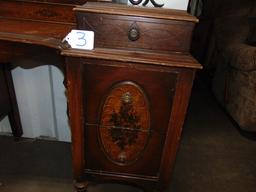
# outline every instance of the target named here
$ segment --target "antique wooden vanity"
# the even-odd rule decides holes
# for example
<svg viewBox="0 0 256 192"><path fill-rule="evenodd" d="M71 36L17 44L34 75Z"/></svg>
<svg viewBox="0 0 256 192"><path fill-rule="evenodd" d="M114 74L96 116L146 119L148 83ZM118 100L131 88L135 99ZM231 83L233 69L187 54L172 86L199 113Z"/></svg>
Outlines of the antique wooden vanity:
<svg viewBox="0 0 256 192"><path fill-rule="evenodd" d="M171 172L174 163L187 106L196 69L202 68L189 54L190 42L194 25L197 19L189 15L185 12L165 9L131 7L123 5L104 3L88 3L75 8L78 29L95 31L95 49L91 51L84 51L72 49L63 50L62 55L66 57L66 64L69 112L72 130L74 167L76 174L78 191L83 191L87 186L88 182L121 182L133 184L142 187L146 190L156 189L161 191L165 189L170 180Z"/></svg>
<svg viewBox="0 0 256 192"><path fill-rule="evenodd" d="M145 8L108 3L95 3L91 2L81 5L84 1L75 1L79 5L72 11L74 4L70 0L21 1L1 1L0 14L0 45L1 49L0 56L1 62L10 62L21 55L29 57L34 47L53 49L57 57L65 58L65 74L67 90L69 114L72 136L73 166L75 185L77 191L85 191L89 183L118 182L130 184L141 187L146 190L156 190L163 191L170 181L171 173L175 160L195 73L201 66L189 53L192 32L197 19L184 11L156 8ZM62 39L70 30L76 29L95 31L95 49L90 51L65 48L62 43ZM26 10L30 10L29 14Z"/></svg>

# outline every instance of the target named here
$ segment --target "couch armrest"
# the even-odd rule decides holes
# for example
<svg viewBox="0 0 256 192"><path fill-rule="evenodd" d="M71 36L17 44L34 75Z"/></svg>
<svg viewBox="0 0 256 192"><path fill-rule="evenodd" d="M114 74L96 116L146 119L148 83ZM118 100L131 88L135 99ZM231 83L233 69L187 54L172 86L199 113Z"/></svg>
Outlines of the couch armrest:
<svg viewBox="0 0 256 192"><path fill-rule="evenodd" d="M248 72L252 71L256 71L256 47L254 46L249 45L245 43L236 43L232 44L229 44L226 48L224 52L224 55L228 54L227 55L229 56L230 66L234 68L239 70Z"/></svg>

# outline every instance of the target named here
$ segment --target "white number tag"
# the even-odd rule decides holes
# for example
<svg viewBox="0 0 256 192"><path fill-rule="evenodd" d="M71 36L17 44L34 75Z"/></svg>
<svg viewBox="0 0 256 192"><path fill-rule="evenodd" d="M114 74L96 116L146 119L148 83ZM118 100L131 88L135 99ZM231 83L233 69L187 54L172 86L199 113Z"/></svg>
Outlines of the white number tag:
<svg viewBox="0 0 256 192"><path fill-rule="evenodd" d="M77 30L72 30L63 40L63 41L67 41L71 48L75 48L80 49L90 50L94 49L94 33L93 31Z"/></svg>

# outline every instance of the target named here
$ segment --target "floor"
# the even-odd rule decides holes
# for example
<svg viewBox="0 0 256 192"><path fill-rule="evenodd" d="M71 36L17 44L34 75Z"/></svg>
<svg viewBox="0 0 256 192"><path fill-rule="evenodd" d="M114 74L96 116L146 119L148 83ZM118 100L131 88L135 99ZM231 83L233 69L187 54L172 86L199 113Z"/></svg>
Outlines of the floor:
<svg viewBox="0 0 256 192"><path fill-rule="evenodd" d="M179 192L256 192L256 141L248 139L240 135L235 126L221 109L207 89L195 87L192 96L185 125L172 179L168 191ZM4 136L0 136L0 192L16 192L20 191L33 192L69 192L73 191L72 182L71 157L71 147L69 143L64 143L53 141L47 141L28 139L23 139L17 143L10 137ZM112 184L106 185L98 185L89 187L89 192L101 192L105 191L118 192L139 192L139 189L128 186Z"/></svg>

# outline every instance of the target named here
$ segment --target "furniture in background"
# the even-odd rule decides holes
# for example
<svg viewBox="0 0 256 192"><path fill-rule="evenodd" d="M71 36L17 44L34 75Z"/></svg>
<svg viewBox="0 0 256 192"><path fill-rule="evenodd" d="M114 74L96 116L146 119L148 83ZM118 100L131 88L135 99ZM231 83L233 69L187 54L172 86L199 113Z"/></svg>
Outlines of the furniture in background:
<svg viewBox="0 0 256 192"><path fill-rule="evenodd" d="M84 51L72 49L63 50L62 55L66 56L66 66L69 114L72 130L72 141L74 169L77 182L77 191L86 191L89 182L121 182L139 186L148 191L158 190L163 191L169 184L178 146L195 73L201 66L189 53L192 32L197 19L186 12L167 9L143 8L105 3L88 3L75 8L77 17L78 29L95 31L95 49L91 51Z"/></svg>
<svg viewBox="0 0 256 192"><path fill-rule="evenodd" d="M196 57L201 61L204 66L204 68L212 78L212 90L217 99L243 131L256 132L256 64L255 29L255 22L251 17L256 16L255 5L256 7L255 1L247 0L242 1L238 0L221 1L211 0L204 5L202 17L209 23L209 26L205 27L205 23L198 24L196 37L200 41L195 41L194 52ZM208 39L203 39L204 34L200 40L200 35L208 31ZM200 47L199 52L196 48L196 45ZM208 6L213 3L216 6ZM203 43L196 44L202 40Z"/></svg>
<svg viewBox="0 0 256 192"><path fill-rule="evenodd" d="M23 133L19 114L17 102L12 79L10 65L6 64L2 63L4 64L0 64L0 120L6 116L8 116L12 131L14 137L17 138L21 137Z"/></svg>

